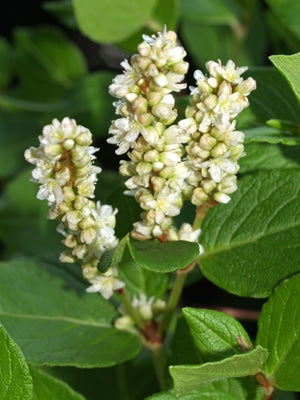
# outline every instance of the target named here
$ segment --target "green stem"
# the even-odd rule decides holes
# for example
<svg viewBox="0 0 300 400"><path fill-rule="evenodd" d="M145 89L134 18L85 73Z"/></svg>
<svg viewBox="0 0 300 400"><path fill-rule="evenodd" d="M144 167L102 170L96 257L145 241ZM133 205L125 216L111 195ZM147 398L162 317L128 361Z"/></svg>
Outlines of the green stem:
<svg viewBox="0 0 300 400"><path fill-rule="evenodd" d="M121 293L120 292L120 297L125 306L128 313L135 323L139 329L143 330L144 326L144 322L141 317L137 311L132 305L130 298L128 298L125 292Z"/></svg>
<svg viewBox="0 0 300 400"><path fill-rule="evenodd" d="M173 315L173 313L178 303L186 278L186 274L182 273L177 273L173 288L172 289L170 296L167 303L165 311L164 316L159 328L159 332L162 334L166 332L168 328Z"/></svg>
<svg viewBox="0 0 300 400"><path fill-rule="evenodd" d="M165 383L165 359L162 353L162 349L161 347L151 351L152 355L153 364L156 376L159 384L160 390L164 390L166 388Z"/></svg>

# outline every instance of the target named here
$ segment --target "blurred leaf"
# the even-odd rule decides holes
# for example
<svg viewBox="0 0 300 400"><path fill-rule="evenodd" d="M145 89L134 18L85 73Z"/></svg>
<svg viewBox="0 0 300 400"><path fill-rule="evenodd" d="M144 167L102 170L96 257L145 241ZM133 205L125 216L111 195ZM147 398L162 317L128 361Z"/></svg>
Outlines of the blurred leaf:
<svg viewBox="0 0 300 400"><path fill-rule="evenodd" d="M283 75L287 80L293 91L297 97L300 102L300 80L299 76L300 62L300 53L292 55L277 55L269 57L272 62L275 66ZM300 16L300 6L299 8L299 18Z"/></svg>
<svg viewBox="0 0 300 400"><path fill-rule="evenodd" d="M287 145L300 145L300 136L292 135L288 132L286 132L271 127L265 126L261 126L259 127L252 128L244 130L245 136L245 143L258 142L263 142L275 144L280 143Z"/></svg>
<svg viewBox="0 0 300 400"><path fill-rule="evenodd" d="M257 343L267 348L270 354L262 369L271 383L280 389L290 391L300 391L300 330L299 309L300 287L300 273L284 281L276 287L274 292L268 301L264 305L259 319Z"/></svg>
<svg viewBox="0 0 300 400"><path fill-rule="evenodd" d="M125 39L142 27L151 17L152 12L158 0L132 0L126 4L121 0L113 0L115 1L103 0L100 2L97 0L73 0L73 4L78 24L83 33L91 39L97 42L114 43Z"/></svg>
<svg viewBox="0 0 300 400"><path fill-rule="evenodd" d="M209 23L204 21L204 17L195 13L193 9L190 5L195 2L205 8L210 7L213 3L201 0L193 0L192 2L183 0L183 4L190 9L191 15L190 19L183 19L182 24L182 33L185 44L197 65L204 68L206 62L210 60L217 61L219 58L224 64L229 59L233 59L239 66L244 65L254 65L263 63L267 44L266 40L264 14L259 2L252 3L253 7L244 11L240 3L236 9L237 2L226 7L226 2L217 1L228 9L233 17L232 22L228 25L223 24L215 26L213 20ZM239 21L234 15L242 16L245 19L244 14L248 17L244 20ZM202 20L196 23L195 18Z"/></svg>
<svg viewBox="0 0 300 400"><path fill-rule="evenodd" d="M299 190L300 170L282 170L266 171L243 177L240 181L238 191L232 196L232 200L227 204L216 207L210 210L203 222L200 240L206 250L200 258L201 269L204 275L218 286L230 292L241 296L258 297L266 297L270 295L274 287L282 280L294 273L298 272L300 268L299 236L300 232L300 205Z"/></svg>
<svg viewBox="0 0 300 400"><path fill-rule="evenodd" d="M153 20L158 22L163 28L164 24L168 30L172 30L176 31L177 24L179 17L179 0L166 0L162 1L158 1L153 11L152 18Z"/></svg>
<svg viewBox="0 0 300 400"><path fill-rule="evenodd" d="M5 38L0 36L0 68L1 72L0 77L0 89L1 89L7 86L10 82L12 78L14 73L14 69L13 60L12 50L8 42Z"/></svg>
<svg viewBox="0 0 300 400"><path fill-rule="evenodd" d="M32 381L27 364L21 351L14 341L13 341L4 328L0 324L0 374L1 378L0 393L0 399L13 399L32 400Z"/></svg>
<svg viewBox="0 0 300 400"><path fill-rule="evenodd" d="M154 240L141 241L129 240L128 242L131 255L135 263L146 269L156 272L163 273L170 272L187 267L188 265L192 263L199 254L199 244L186 241L166 242L165 243Z"/></svg>
<svg viewBox="0 0 300 400"><path fill-rule="evenodd" d="M259 121L264 122L270 119L277 119L288 120L296 122L300 122L300 107L298 102L287 82L280 73L280 72L272 68L266 67L259 68L251 68L245 73L245 77L251 76L257 81L257 88L250 96L250 108L256 115Z"/></svg>
<svg viewBox="0 0 300 400"><path fill-rule="evenodd" d="M182 21L182 35L185 47L197 66L204 69L205 65L206 62L210 60L226 60L230 58L231 50L232 34L230 28L226 26L222 26L218 27L202 25L195 23Z"/></svg>
<svg viewBox="0 0 300 400"><path fill-rule="evenodd" d="M300 151L300 146L291 146L277 145L265 143L256 143L252 142L245 145L246 156L242 158L239 162L240 166L240 173L242 174L254 172L260 170L270 170L280 168L280 169L293 168L300 167L300 161L299 157Z"/></svg>
<svg viewBox="0 0 300 400"><path fill-rule="evenodd" d="M50 13L56 17L62 24L71 29L78 29L78 26L75 17L73 9L71 0L62 0L58 1L47 1L43 3L42 4L42 8Z"/></svg>
<svg viewBox="0 0 300 400"><path fill-rule="evenodd" d="M181 0L181 15L183 20L190 22L194 22L198 24L218 25L233 24L237 22L236 17L229 5L227 3L229 2L222 0L212 0L208 1L204 0Z"/></svg>
<svg viewBox="0 0 300 400"><path fill-rule="evenodd" d="M248 376L249 375L255 375L259 370L261 366L268 356L268 351L260 346L258 346L246 353L233 355L220 361L206 363L198 365L186 365L170 366L169 370L174 382L174 390L177 397L190 391L198 388L202 385L212 382L228 378Z"/></svg>
<svg viewBox="0 0 300 400"><path fill-rule="evenodd" d="M116 316L116 312L110 303L98 295L85 294L85 285L59 268L49 265L39 264L26 260L6 262L0 264L0 316L3 324L22 349L28 362L39 365L71 365L81 367L104 367L114 365L134 357L140 349L140 338L126 332L117 330L111 327L111 322Z"/></svg>
<svg viewBox="0 0 300 400"><path fill-rule="evenodd" d="M23 84L29 85L29 90L31 83L47 85L49 86L54 85L64 88L69 87L86 73L86 65L85 60L79 49L58 29L50 26L35 28L17 28L14 32L14 39L16 48L17 68L19 76Z"/></svg>
<svg viewBox="0 0 300 400"><path fill-rule="evenodd" d="M51 400L55 399L72 400L84 400L84 397L77 393L72 389L68 385L62 381L50 375L49 374L31 366L30 369L30 373L33 380L33 400Z"/></svg>
<svg viewBox="0 0 300 400"><path fill-rule="evenodd" d="M268 35L272 43L272 54L294 53L299 51L300 42L300 38L296 38L298 37L289 29L289 27L284 24L281 19L270 10L267 10L266 15L266 19L268 31Z"/></svg>
<svg viewBox="0 0 300 400"><path fill-rule="evenodd" d="M277 17L281 20L283 24L299 38L300 38L300 27L299 23L300 9L300 4L298 0L267 0L268 5Z"/></svg>
<svg viewBox="0 0 300 400"><path fill-rule="evenodd" d="M53 118L61 119L67 115L68 116L76 119L78 123L88 127L95 136L102 136L107 135L108 129L111 121L115 115L115 111L112 103L112 99L108 94L108 87L112 80L114 74L107 72L99 72L90 74L75 84L69 91L65 92L64 96L50 108L44 119L48 121Z"/></svg>
<svg viewBox="0 0 300 400"><path fill-rule="evenodd" d="M183 314L188 324L191 334L198 349L204 361L217 361L223 359L232 355L241 353L248 350L252 347L251 341L247 333L240 323L236 319L229 315L224 313L212 310L205 309L187 308L183 308Z"/></svg>
<svg viewBox="0 0 300 400"><path fill-rule="evenodd" d="M86 396L86 400L97 400L101 399L106 400L110 399L115 400L123 399L130 400L141 400L151 393L158 390L158 386L153 367L151 355L149 350L143 349L135 359L134 359L110 368L101 368L85 369L60 367L56 367L53 372L62 379L70 384L76 390ZM143 379L138 379L138 377L143 377ZM64 400L62 399L54 399L57 400Z"/></svg>
<svg viewBox="0 0 300 400"><path fill-rule="evenodd" d="M0 237L5 246L6 256L19 255L27 255L46 260L57 261L59 254L64 248L61 242L62 237L56 232L57 221L53 221L47 220L48 207L46 203L37 199L36 194L38 189L36 184L29 181L30 176L27 169L8 184L5 191L0 199Z"/></svg>
<svg viewBox="0 0 300 400"><path fill-rule="evenodd" d="M5 178L14 174L17 170L25 165L24 155L24 150L32 144L33 140L36 140L37 132L40 131L38 122L33 116L27 113L17 113L0 111L0 178Z"/></svg>

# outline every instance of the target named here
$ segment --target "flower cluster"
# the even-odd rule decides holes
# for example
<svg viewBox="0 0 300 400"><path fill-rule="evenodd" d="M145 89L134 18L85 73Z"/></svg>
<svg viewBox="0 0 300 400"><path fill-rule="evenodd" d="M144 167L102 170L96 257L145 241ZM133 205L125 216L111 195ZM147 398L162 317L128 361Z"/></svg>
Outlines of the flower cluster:
<svg viewBox="0 0 300 400"><path fill-rule="evenodd" d="M44 126L43 133L39 138L40 144L38 148L32 147L25 151L25 159L36 167L32 170L32 180L40 185L37 197L48 201L49 207L49 218L61 220L58 229L65 237L63 242L68 249L60 255L60 260L64 262L77 262L82 265L84 277L93 284L87 291L99 291L105 299L111 297L114 290L122 288L125 284L117 279L117 271L111 267L104 275L98 271L97 266L102 255L106 251L113 248L118 244L114 232L116 211L110 205L103 205L93 202L95 185L100 168L93 165L94 154L98 149L91 146L92 140L92 135L90 131L69 118L65 118L60 122L54 118L51 125Z"/></svg>
<svg viewBox="0 0 300 400"><path fill-rule="evenodd" d="M121 160L120 171L122 175L129 177L126 183L127 188L134 193L137 200L144 211L141 215L142 221L135 223L133 234L136 238L145 239L152 237L157 237L161 240L169 240L168 233L172 223L171 217L178 215L182 206L188 170L183 159L184 153L184 144L190 139L183 128L173 123L177 117L177 112L174 106L175 101L171 92L178 92L187 86L182 81L188 69L188 63L183 60L186 54L185 50L177 44L175 32L165 31L155 36L143 36L144 40L138 47L138 54L133 55L130 64L126 60L122 63L124 73L115 77L110 87L110 94L120 99L115 103L116 113L122 117L112 122L109 132L112 136L108 139L109 143L118 145L116 153L121 154L127 153L129 161Z"/></svg>
<svg viewBox="0 0 300 400"><path fill-rule="evenodd" d="M192 97L191 104L186 110L186 119L180 121L179 126L190 134L191 139L186 147L187 156L190 172L187 181L190 186L192 204L198 206L210 199L220 203L227 203L230 199L229 195L236 190L236 174L239 170L238 159L244 155L244 148L243 144L244 134L234 128L236 124L234 119L242 110L248 106L248 101L247 97L256 86L255 82L251 77L245 80L240 76L248 67L236 68L234 62L229 60L225 67L219 62L208 61L206 65L209 74L208 78L200 71L195 71L194 76L196 80L197 87L191 90Z"/></svg>

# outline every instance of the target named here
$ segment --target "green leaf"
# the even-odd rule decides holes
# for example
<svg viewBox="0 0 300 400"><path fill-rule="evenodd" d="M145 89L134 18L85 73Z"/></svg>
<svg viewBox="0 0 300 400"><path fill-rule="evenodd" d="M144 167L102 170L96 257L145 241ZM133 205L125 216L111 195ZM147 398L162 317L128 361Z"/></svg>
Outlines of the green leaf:
<svg viewBox="0 0 300 400"><path fill-rule="evenodd" d="M1 72L0 79L0 89L1 89L7 86L10 82L13 76L14 70L13 59L12 50L8 42L5 38L1 37L0 38L0 68Z"/></svg>
<svg viewBox="0 0 300 400"><path fill-rule="evenodd" d="M132 0L126 3L121 0L115 0L112 2L108 0L104 0L100 1L96 0L73 0L73 4L76 16L79 26L83 33L91 39L97 42L101 42L112 43L120 41L128 37L144 25L150 18L153 10L156 4L156 0ZM100 24L99 19L102 19ZM100 18L104 16L105 18Z"/></svg>
<svg viewBox="0 0 300 400"><path fill-rule="evenodd" d="M12 113L0 111L0 178L5 178L10 176L20 168L26 164L23 156L25 148L29 147L36 138L36 134L39 130L39 125L37 120L27 113Z"/></svg>
<svg viewBox="0 0 300 400"><path fill-rule="evenodd" d="M186 241L180 241L163 243L155 240L141 241L129 240L128 245L134 262L142 267L155 272L163 273L170 272L187 267L188 265L192 263L199 254L199 244Z"/></svg>
<svg viewBox="0 0 300 400"><path fill-rule="evenodd" d="M21 351L14 341L13 341L4 328L0 324L0 376L1 380L0 391L0 399L13 399L32 400L32 381L27 364Z"/></svg>
<svg viewBox="0 0 300 400"><path fill-rule="evenodd" d="M51 400L55 399L72 400L84 400L84 397L70 388L67 384L60 380L43 371L38 369L31 366L30 368L30 372L33 382L33 400Z"/></svg>
<svg viewBox="0 0 300 400"><path fill-rule="evenodd" d="M270 127L266 126L261 126L259 127L251 128L244 131L245 135L245 143L258 142L263 142L275 144L280 143L287 145L300 145L300 135L296 136L292 135L288 132L287 132Z"/></svg>
<svg viewBox="0 0 300 400"><path fill-rule="evenodd" d="M204 361L217 361L235 354L238 354L250 349L252 346L251 341L247 333L240 323L236 319L229 315L221 312L206 309L184 308L183 310L183 314L187 322L195 343Z"/></svg>
<svg viewBox="0 0 300 400"><path fill-rule="evenodd" d="M129 37L117 43L121 48L131 53L136 53L137 47L140 42L141 42L143 34L151 35L163 30L165 25L168 30L172 30L176 31L177 24L179 15L177 14L179 13L178 6L179 0L165 0L163 1L157 1L156 5L152 12L151 18L146 22L146 26L140 29Z"/></svg>
<svg viewBox="0 0 300 400"><path fill-rule="evenodd" d="M121 186L115 188L113 192L106 201L114 207L118 209L118 212L116 216L116 235L121 238L133 229L133 224L140 219L141 208L134 197L123 194L126 188L123 183Z"/></svg>
<svg viewBox="0 0 300 400"><path fill-rule="evenodd" d="M287 80L298 99L300 102L300 80L299 76L300 60L300 52L293 55L278 55L270 56L269 58L275 66L283 75ZM299 38L300 36L300 29L299 31ZM300 13L300 7L299 9L299 15Z"/></svg>
<svg viewBox="0 0 300 400"><path fill-rule="evenodd" d="M300 391L300 328L299 309L300 287L300 273L286 280L276 287L274 293L264 305L259 320L258 327L257 343L267 348L270 354L269 358L265 363L262 368L267 377L273 385L282 390L293 391Z"/></svg>
<svg viewBox="0 0 300 400"><path fill-rule="evenodd" d="M200 354L198 349L195 344L192 338L187 324L184 318L181 315L176 322L176 327L171 341L168 362L169 365L184 364L198 364L204 362L204 361Z"/></svg>
<svg viewBox="0 0 300 400"><path fill-rule="evenodd" d="M208 1L196 0L181 0L181 15L183 20L191 22L195 22L198 24L223 25L228 24L228 25L236 23L236 16L229 7L224 0L212 0Z"/></svg>
<svg viewBox="0 0 300 400"><path fill-rule="evenodd" d="M42 8L50 13L56 17L62 24L71 29L78 29L73 9L71 0L62 0L58 1L47 1L43 3L42 4Z"/></svg>
<svg viewBox="0 0 300 400"><path fill-rule="evenodd" d="M0 317L3 324L22 349L25 357L28 362L39 365L71 365L81 367L101 367L110 366L122 362L135 356L140 348L140 342L137 337L129 333L117 330L111 327L112 320L117 316L113 307L99 295L93 295L85 293L85 285L80 281L64 272L63 269L23 260L4 263L0 264Z"/></svg>
<svg viewBox="0 0 300 400"><path fill-rule="evenodd" d="M288 120L296 122L300 122L299 116L300 114L300 107L298 102L288 83L283 77L280 72L273 68L265 67L259 67L255 68L251 68L244 74L245 78L249 76L253 77L257 83L257 89L251 93L250 100L250 107L258 119L258 121L264 122L270 119L277 119Z"/></svg>
<svg viewBox="0 0 300 400"><path fill-rule="evenodd" d="M244 388L242 383L237 379L225 379L204 385L197 389L189 392L180 396L175 396L174 391L172 390L155 394L155 395L149 397L145 400L251 400L263 400L263 392L257 387L256 394L255 392L254 397L249 397L250 393Z"/></svg>
<svg viewBox="0 0 300 400"><path fill-rule="evenodd" d="M229 27L225 26L216 27L214 26L198 25L200 24L187 21L182 21L182 35L186 49L197 65L201 67L203 72L205 73L205 62L209 60L218 60L216 59L227 60L230 58L231 50L232 34ZM199 40L195 40L195 38L199 38ZM205 38L205 41L200 39Z"/></svg>
<svg viewBox="0 0 300 400"><path fill-rule="evenodd" d="M162 298L167 288L169 281L168 275L154 272L142 268L133 262L128 246L128 235L126 235L120 242L115 251L114 257L113 259L114 263L119 264L119 271L120 279L125 282L127 291L134 296L144 293L149 298L153 296L156 298Z"/></svg>
<svg viewBox="0 0 300 400"><path fill-rule="evenodd" d="M94 136L102 136L107 135L107 132L112 119L115 118L115 111L112 105L112 99L108 94L108 87L113 78L114 74L113 73L100 71L102 72L93 73L86 76L80 80L61 97L52 107L48 107L48 111L44 118L46 124L53 118L61 119L67 115L77 120L77 122L89 128Z"/></svg>
<svg viewBox="0 0 300 400"><path fill-rule="evenodd" d="M266 171L244 177L240 180L239 189L232 197L231 201L226 205L217 206L209 211L202 225L202 235L199 240L204 245L205 252L200 258L201 270L206 277L217 285L231 293L243 296L258 297L266 297L270 295L274 287L282 280L294 273L299 271L300 261L299 241L300 229L300 203L299 190L300 170L282 170Z"/></svg>
<svg viewBox="0 0 300 400"><path fill-rule="evenodd" d="M300 39L300 29L299 22L300 8L300 4L298 0L267 0L268 4L274 13L288 29L292 32Z"/></svg>
<svg viewBox="0 0 300 400"><path fill-rule="evenodd" d="M154 21L160 23L161 27L166 26L168 30L174 30L176 31L177 24L179 16L179 0L166 0L162 1L158 1L153 11L152 18Z"/></svg>
<svg viewBox="0 0 300 400"><path fill-rule="evenodd" d="M64 248L61 242L62 236L56 232L57 222L53 221L47 220L48 207L46 203L37 199L36 194L38 189L36 184L29 181L30 176L28 169L19 175L7 185L5 190L0 199L0 217L1 221L0 228L0 237L2 242L5 246L6 256L19 256L26 255L36 257L45 260L57 261L60 253Z"/></svg>
<svg viewBox="0 0 300 400"><path fill-rule="evenodd" d="M260 346L258 346L245 354L238 354L220 361L207 363L199 365L188 365L170 366L169 370L174 382L174 389L176 396L182 395L189 391L199 388L201 385L227 378L240 377L251 375L255 375L259 370L261 366L268 356L268 351Z"/></svg>
<svg viewBox="0 0 300 400"><path fill-rule="evenodd" d="M58 29L50 27L41 27L32 29L28 28L19 28L14 32L14 36L16 47L17 65L19 76L22 82L26 82L29 86L33 83L49 84L47 86L56 85L65 88L69 87L86 73L86 65L85 60L79 49Z"/></svg>
<svg viewBox="0 0 300 400"><path fill-rule="evenodd" d="M272 170L278 168L282 169L293 168L299 167L299 162L300 146L291 146L277 145L265 143L254 143L254 142L245 145L246 156L242 158L239 162L240 166L240 173L243 174L253 172L260 170Z"/></svg>

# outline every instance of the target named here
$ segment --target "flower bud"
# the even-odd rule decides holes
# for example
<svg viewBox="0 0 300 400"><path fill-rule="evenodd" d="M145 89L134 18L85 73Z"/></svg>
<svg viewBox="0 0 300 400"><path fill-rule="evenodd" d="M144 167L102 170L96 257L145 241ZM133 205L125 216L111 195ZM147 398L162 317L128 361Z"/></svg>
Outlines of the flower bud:
<svg viewBox="0 0 300 400"><path fill-rule="evenodd" d="M134 327L134 322L130 316L128 315L123 315L115 320L114 322L114 326L116 329L123 330L128 330Z"/></svg>
<svg viewBox="0 0 300 400"><path fill-rule="evenodd" d="M220 192L216 192L213 196L214 199L218 202L224 204L228 203L230 201L230 197L224 193Z"/></svg>
<svg viewBox="0 0 300 400"><path fill-rule="evenodd" d="M199 206L201 205L207 201L209 197L204 191L202 188L198 187L193 192L192 198L191 200L192 204L197 205L195 206Z"/></svg>

